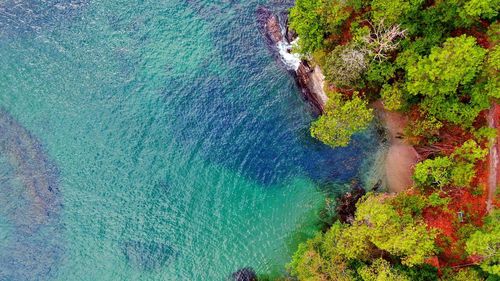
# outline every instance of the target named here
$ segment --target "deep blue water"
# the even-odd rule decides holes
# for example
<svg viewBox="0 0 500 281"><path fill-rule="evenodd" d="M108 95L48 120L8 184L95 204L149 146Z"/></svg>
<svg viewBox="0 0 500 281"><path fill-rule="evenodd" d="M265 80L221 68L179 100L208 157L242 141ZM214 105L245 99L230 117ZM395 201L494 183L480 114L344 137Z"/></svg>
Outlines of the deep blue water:
<svg viewBox="0 0 500 281"><path fill-rule="evenodd" d="M7 1L0 2L0 135L0 193L5 203L0 205L0 280L223 280L237 269L250 266L260 273L282 270L290 256L292 236L304 225L317 219L316 212L325 198L316 184L327 182L345 183L358 176L362 163L376 148L376 140L370 132L357 136L350 147L333 150L309 138L308 127L313 118L310 107L301 100L295 81L271 55L257 27L255 12L260 5L283 11L291 2L241 1ZM25 230L26 221L37 227Z"/></svg>

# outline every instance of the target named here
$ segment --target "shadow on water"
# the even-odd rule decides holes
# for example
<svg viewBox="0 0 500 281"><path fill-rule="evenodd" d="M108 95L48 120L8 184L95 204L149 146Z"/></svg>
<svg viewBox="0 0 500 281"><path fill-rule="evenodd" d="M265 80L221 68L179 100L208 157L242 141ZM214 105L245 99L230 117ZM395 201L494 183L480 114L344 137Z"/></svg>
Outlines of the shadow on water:
<svg viewBox="0 0 500 281"><path fill-rule="evenodd" d="M47 280L54 272L62 257L63 247L61 239L63 228L60 222L60 212L62 208L62 202L58 185L58 171L54 164L48 159L39 142L32 135L5 112L0 109L0 193L0 214L5 217L13 232L6 244L0 246L0 280Z"/></svg>

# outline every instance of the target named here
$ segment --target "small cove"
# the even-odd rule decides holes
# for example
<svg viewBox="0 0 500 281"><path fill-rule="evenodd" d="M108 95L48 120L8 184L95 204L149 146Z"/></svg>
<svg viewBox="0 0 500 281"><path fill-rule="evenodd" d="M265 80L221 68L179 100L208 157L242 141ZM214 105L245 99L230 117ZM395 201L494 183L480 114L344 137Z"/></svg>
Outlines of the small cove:
<svg viewBox="0 0 500 281"><path fill-rule="evenodd" d="M346 183L358 177L364 160L374 152L378 144L373 130L356 137L352 145L341 149L331 149L309 138L308 127L313 118L310 109L301 99L295 82L270 54L257 27L255 12L261 4L280 10L291 4L270 4L263 1L188 1L181 3L167 1L120 2L116 1L81 1L62 7L52 0L37 5L33 0L14 8L15 1L2 2L0 24L0 107L40 142L46 156L56 167L62 205L54 230L61 238L61 253L48 272L40 271L39 280L222 280L240 268L250 266L260 273L281 270L290 257L288 245L300 228L317 219L316 211L323 205L324 192L317 188L319 182ZM6 215L13 209L3 204L0 208L0 238L7 243L28 237L16 236L15 222ZM6 196L12 194L2 178L0 193ZM8 262L0 259L0 272L8 266ZM25 268L8 268L22 274ZM13 147L3 147L2 156ZM12 175L5 173L1 176L10 180ZM2 245L0 255L7 253ZM30 10L38 14L30 17Z"/></svg>

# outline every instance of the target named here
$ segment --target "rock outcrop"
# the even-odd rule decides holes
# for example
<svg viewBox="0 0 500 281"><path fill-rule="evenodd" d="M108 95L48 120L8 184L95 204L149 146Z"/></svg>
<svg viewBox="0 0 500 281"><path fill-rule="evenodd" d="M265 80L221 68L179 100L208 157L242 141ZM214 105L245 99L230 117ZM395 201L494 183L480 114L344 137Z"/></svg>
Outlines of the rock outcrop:
<svg viewBox="0 0 500 281"><path fill-rule="evenodd" d="M303 96L314 108L318 113L322 113L325 105L328 99L323 89L324 85L324 77L322 73L320 68L317 66L313 68L309 66L309 65L306 61L302 61L298 68L296 72L296 80L301 89Z"/></svg>
<svg viewBox="0 0 500 281"><path fill-rule="evenodd" d="M316 113L321 114L328 99L323 89L324 83L324 77L319 66L311 67L307 61L303 60L300 61L299 58L290 55L292 43L297 37L296 33L292 30L288 28L288 17L286 13L281 14L279 17L267 8L261 7L257 9L257 19L259 27L265 38L267 44L273 55L279 58L293 76L301 90L303 98L310 103ZM284 45L289 47L284 50ZM294 61L289 62L290 59Z"/></svg>
<svg viewBox="0 0 500 281"><path fill-rule="evenodd" d="M343 223L347 223L351 224L354 221L356 209L356 204L360 198L362 198L367 192L357 183L353 183L352 187L350 192L348 192L338 199L337 202L338 203L336 209L339 219Z"/></svg>
<svg viewBox="0 0 500 281"><path fill-rule="evenodd" d="M259 7L257 10L257 21L259 25L260 30L262 31L265 36L268 43L274 46L284 39L283 36L279 18L268 9L264 7Z"/></svg>

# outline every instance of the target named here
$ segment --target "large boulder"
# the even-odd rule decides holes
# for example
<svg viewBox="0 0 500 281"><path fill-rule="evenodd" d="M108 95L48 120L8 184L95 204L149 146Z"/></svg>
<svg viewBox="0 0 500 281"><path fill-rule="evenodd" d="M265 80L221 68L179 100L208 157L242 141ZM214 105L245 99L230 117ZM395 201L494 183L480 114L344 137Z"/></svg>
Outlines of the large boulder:
<svg viewBox="0 0 500 281"><path fill-rule="evenodd" d="M356 209L356 204L367 192L356 182L352 184L351 190L338 199L336 211L337 211L338 217L341 222L350 224L354 221Z"/></svg>

